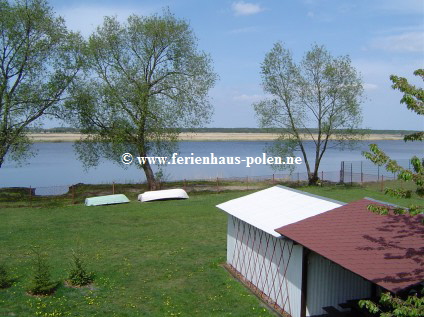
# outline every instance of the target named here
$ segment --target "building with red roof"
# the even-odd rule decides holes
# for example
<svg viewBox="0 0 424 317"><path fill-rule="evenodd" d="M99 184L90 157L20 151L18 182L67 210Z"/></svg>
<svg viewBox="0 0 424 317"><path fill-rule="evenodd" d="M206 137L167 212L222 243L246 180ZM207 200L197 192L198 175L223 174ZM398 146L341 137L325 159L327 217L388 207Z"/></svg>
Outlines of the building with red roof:
<svg viewBox="0 0 424 317"><path fill-rule="evenodd" d="M379 215L368 210L367 206L377 202L367 199L362 199L310 218L276 229L278 233L302 245L308 249L318 254L390 292L395 294L422 282L424 278L424 226L421 222L424 216L394 215Z"/></svg>
<svg viewBox="0 0 424 317"><path fill-rule="evenodd" d="M228 214L227 247L227 268L259 297L283 316L301 317L312 316L362 316L358 311L346 315L357 300L377 296L386 290L399 295L424 281L424 226L421 222L424 216L394 215L382 216L369 211L367 207L371 204L384 204L368 199L364 199L347 204L287 188L278 186L242 197L217 206ZM273 225L275 229L273 234L270 229Z"/></svg>

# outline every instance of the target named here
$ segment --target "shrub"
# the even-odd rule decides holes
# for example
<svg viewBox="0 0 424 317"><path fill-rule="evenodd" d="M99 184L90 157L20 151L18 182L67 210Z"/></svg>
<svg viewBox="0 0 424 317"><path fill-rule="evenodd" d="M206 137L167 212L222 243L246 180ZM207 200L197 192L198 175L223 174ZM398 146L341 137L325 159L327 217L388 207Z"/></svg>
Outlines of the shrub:
<svg viewBox="0 0 424 317"><path fill-rule="evenodd" d="M73 252L73 266L71 269L68 279L68 283L73 286L84 286L92 283L94 279L94 274L91 272L87 272L85 265L82 259L80 254Z"/></svg>
<svg viewBox="0 0 424 317"><path fill-rule="evenodd" d="M49 295L53 294L57 287L58 283L51 280L50 268L44 256L41 255L40 252L34 249L33 252L35 253L34 268L34 274L31 285L28 289L28 293L35 295Z"/></svg>
<svg viewBox="0 0 424 317"><path fill-rule="evenodd" d="M5 265L1 264L0 265L0 289L8 288L9 287L13 284L13 280L10 278Z"/></svg>

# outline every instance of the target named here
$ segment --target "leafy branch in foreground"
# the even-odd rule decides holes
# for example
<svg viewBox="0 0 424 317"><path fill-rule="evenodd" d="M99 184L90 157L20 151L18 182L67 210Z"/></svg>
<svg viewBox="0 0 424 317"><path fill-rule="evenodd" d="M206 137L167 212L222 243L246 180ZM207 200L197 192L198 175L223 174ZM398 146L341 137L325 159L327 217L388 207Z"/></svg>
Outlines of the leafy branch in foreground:
<svg viewBox="0 0 424 317"><path fill-rule="evenodd" d="M408 109L413 111L420 115L424 115L424 90L408 83L407 79L393 75L390 78L394 84L392 86L393 89L397 89L404 93L404 95L400 102L406 104ZM421 131L405 136L404 141L424 141L424 131ZM421 77L424 81L424 69L419 69L414 72L414 75Z"/></svg>
<svg viewBox="0 0 424 317"><path fill-rule="evenodd" d="M361 308L365 308L369 311L374 314L380 313L380 317L417 317L424 316L424 297L418 297L417 294L413 296L409 296L406 300L402 300L401 298L392 296L390 293L383 293L380 298L379 305L369 300L363 300L359 301L359 305ZM422 296L424 289L424 287L421 292Z"/></svg>
<svg viewBox="0 0 424 317"><path fill-rule="evenodd" d="M424 197L424 159L416 156L412 157L410 161L413 168L413 170L406 169L398 165L396 161L391 159L375 144L370 144L370 152L363 152L364 156L375 164L380 166L384 165L387 171L398 174L398 179L407 182L412 181L417 185L415 192L418 196ZM392 75L390 78L393 83L392 88L400 90L404 95L400 102L406 104L407 108L419 115L424 115L424 90L408 83L405 78ZM400 188L395 189L387 188L384 193L394 197L407 198L411 197L412 191ZM424 214L424 206L419 206L411 205L408 209L402 208L395 208L394 211L397 215L407 212L412 215ZM424 131L408 134L404 137L404 141L424 141ZM369 209L380 214L387 214L390 210L377 206L371 205ZM418 69L413 74L424 80L424 69Z"/></svg>
<svg viewBox="0 0 424 317"><path fill-rule="evenodd" d="M386 170L393 173L397 173L398 180L409 181L413 181L417 186L415 193L420 196L424 196L424 161L415 156L411 159L412 171L401 167L396 161L391 159L375 144L371 144L369 147L371 152L364 152L363 155L375 164L381 166L385 166ZM411 205L407 208L398 207L390 208L377 205L369 205L368 209L379 214L386 215L392 210L395 214L404 214L408 212L412 216L424 213L424 206ZM400 188L386 188L384 193L392 197L409 198L412 196L412 190Z"/></svg>
<svg viewBox="0 0 424 317"><path fill-rule="evenodd" d="M369 300L363 300L359 302L360 307L364 307L369 311L382 317L415 317L424 316L424 287L419 295L417 289L404 298L395 297L388 293L381 294L379 305ZM380 166L384 165L387 171L394 173L398 173L398 179L406 182L413 181L416 186L415 193L419 196L424 196L424 160L415 156L410 160L413 170L409 170L399 166L396 161L391 159L375 144L370 144L370 152L363 152L363 155L374 163ZM397 89L404 93L401 103L405 103L409 109L420 115L424 115L424 90L409 84L405 78L399 77L393 75L389 78L393 81L392 89ZM407 213L412 216L416 216L424 213L424 206L410 205L409 208L395 207L394 209L375 205L369 205L368 209L379 214L386 215L391 211L395 214L403 214ZM385 194L396 197L405 198L410 198L413 191L400 188L393 189L385 188ZM424 137L424 131L420 132L414 133L404 136L404 141L423 141ZM424 81L424 69L414 71L414 75L420 76ZM424 216L422 220L424 225Z"/></svg>

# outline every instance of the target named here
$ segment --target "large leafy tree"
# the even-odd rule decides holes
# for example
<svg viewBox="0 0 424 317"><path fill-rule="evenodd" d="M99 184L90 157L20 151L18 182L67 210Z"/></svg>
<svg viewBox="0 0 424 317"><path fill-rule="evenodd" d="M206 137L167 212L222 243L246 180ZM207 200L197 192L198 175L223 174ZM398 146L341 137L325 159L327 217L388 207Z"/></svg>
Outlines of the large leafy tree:
<svg viewBox="0 0 424 317"><path fill-rule="evenodd" d="M25 159L23 154L30 148L30 141L26 134L26 128L37 121L41 116L54 113L54 108L62 102L66 95L66 91L78 72L81 65L80 53L81 39L78 35L67 31L63 19L55 16L52 10L44 0L19 0L11 2L4 0L0 0L0 168L4 162L6 154L10 154L13 160Z"/></svg>
<svg viewBox="0 0 424 317"><path fill-rule="evenodd" d="M129 152L136 156L168 155L173 150L180 128L199 126L209 120L212 110L207 94L216 79L209 56L197 49L197 40L187 22L176 18L166 10L162 15L143 17L132 14L125 23L121 23L114 17L106 17L103 24L89 38L86 54L86 74L74 87L73 93L74 97L73 102L68 103L67 119L79 127L86 136L76 147L80 157L87 166L95 166L101 157L120 163L122 153ZM144 171L150 189L156 189L155 175L149 162L145 162L139 165Z"/></svg>
<svg viewBox="0 0 424 317"><path fill-rule="evenodd" d="M361 79L352 65L348 56L334 57L322 46L315 45L305 55L301 63L297 64L293 60L291 52L280 43L276 43L271 51L267 53L263 62L261 71L263 90L271 97L255 104L254 108L262 128L280 128L282 132L277 140L269 150L272 154L282 156L293 156L295 151L300 151L304 160L310 184L316 184L319 179L318 175L320 163L327 149L331 147L341 147L352 144L362 136L358 129L362 121L360 105L363 89ZM309 156L304 142L311 139L315 147L313 155Z"/></svg>
<svg viewBox="0 0 424 317"><path fill-rule="evenodd" d="M361 306L366 308L370 311L383 317L416 317L423 316L424 312L424 287L417 286L416 293L405 298L393 297L390 293L386 293L381 296L379 303L366 300L360 302ZM412 170L405 169L387 155L375 144L370 144L370 152L363 152L364 156L376 164L381 166L385 166L388 171L398 174L398 179L407 182L412 182L416 184L415 194L422 197L424 196L424 158L420 158L416 156L411 158ZM407 108L420 116L424 116L424 90L409 83L406 78L393 75L390 78L393 83L392 88L401 91L404 95L400 102L406 104ZM424 206L420 205L411 205L407 208L398 207L392 208L388 208L375 205L369 205L368 209L374 212L385 215L391 212L398 214L408 214L415 216L424 213ZM410 198L413 190L401 188L385 188L385 194L395 197ZM424 130L404 136L404 141L424 141ZM414 74L424 80L424 69L417 69Z"/></svg>
<svg viewBox="0 0 424 317"><path fill-rule="evenodd" d="M375 144L370 144L370 152L364 152L363 155L377 165L384 166L389 171L398 175L398 179L409 182L414 182L416 186L415 193L419 196L424 197L424 157L413 156L411 159L412 170L405 169L387 155ZM404 95L400 102L406 104L407 108L420 116L424 116L424 90L408 83L407 79L392 75L390 78L393 83L392 88L400 90ZM411 197L412 190L403 188L386 188L385 193L392 196L407 198ZM424 206L411 205L409 208L396 208L394 211L401 214L407 212L413 215L424 213ZM404 141L424 141L424 130L404 136ZM376 206L370 206L370 209L381 214L386 214L391 210ZM417 69L414 74L424 80L424 69Z"/></svg>

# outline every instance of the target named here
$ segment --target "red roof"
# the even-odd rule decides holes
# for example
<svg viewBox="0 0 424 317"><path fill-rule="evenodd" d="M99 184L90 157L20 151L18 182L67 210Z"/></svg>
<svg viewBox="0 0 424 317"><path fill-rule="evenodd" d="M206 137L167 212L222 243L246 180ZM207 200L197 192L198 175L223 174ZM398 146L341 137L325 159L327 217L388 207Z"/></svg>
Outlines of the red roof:
<svg viewBox="0 0 424 317"><path fill-rule="evenodd" d="M420 223L424 216L394 215L383 216L367 211L367 205L376 204L373 200L363 199L332 210L280 228L276 231L345 268L386 289L395 293L410 286L420 283L424 280L424 225Z"/></svg>

